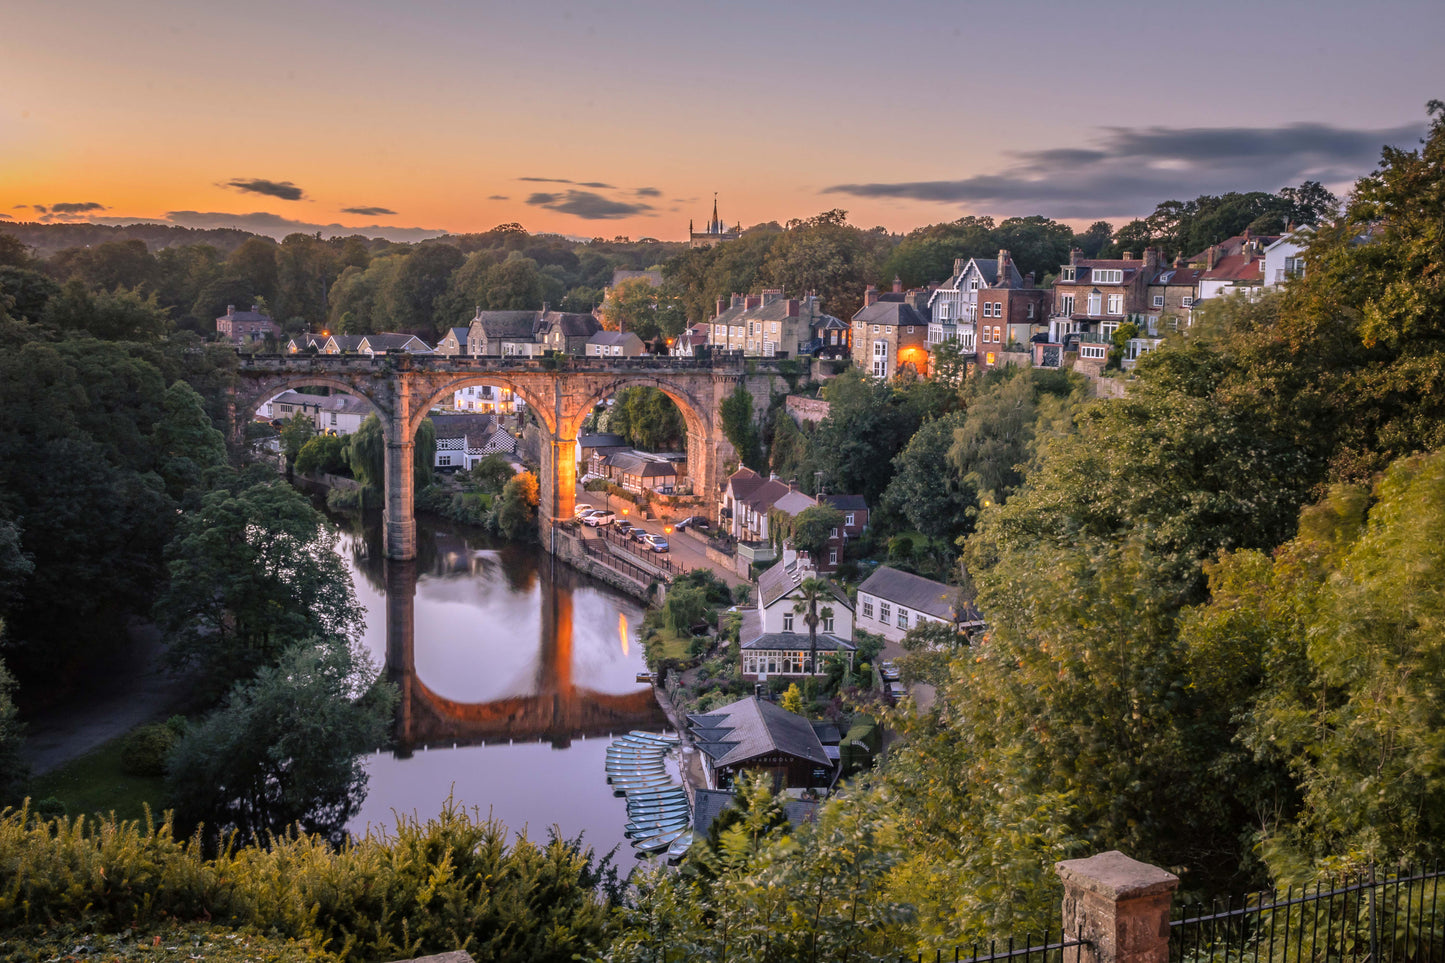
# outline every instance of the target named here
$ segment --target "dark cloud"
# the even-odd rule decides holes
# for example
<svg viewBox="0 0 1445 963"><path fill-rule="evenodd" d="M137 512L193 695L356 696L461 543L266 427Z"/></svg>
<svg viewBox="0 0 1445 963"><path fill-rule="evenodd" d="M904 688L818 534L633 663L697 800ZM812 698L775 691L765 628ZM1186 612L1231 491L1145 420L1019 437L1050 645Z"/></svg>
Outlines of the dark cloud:
<svg viewBox="0 0 1445 963"><path fill-rule="evenodd" d="M0 213L0 218L8 220L13 220L13 216L8 214Z"/></svg>
<svg viewBox="0 0 1445 963"><path fill-rule="evenodd" d="M599 182L584 182L577 185L581 187L594 189L613 190L617 189L612 185Z"/></svg>
<svg viewBox="0 0 1445 963"><path fill-rule="evenodd" d="M571 185L584 188L603 190L615 190L616 188L612 185L600 182L579 182L569 179L532 176L517 177L517 181L536 183L547 183Z"/></svg>
<svg viewBox="0 0 1445 963"><path fill-rule="evenodd" d="M348 213L371 217L385 215L394 216L397 212L388 208L380 207L354 207L343 209L343 213Z"/></svg>
<svg viewBox="0 0 1445 963"><path fill-rule="evenodd" d="M1090 147L1017 152L1015 164L1003 172L952 180L833 185L821 193L955 203L979 210L1028 213L1041 211L1062 219L1142 215L1167 198L1183 199L1229 191L1274 190L1310 179L1342 188L1372 168L1383 144L1408 145L1425 133L1421 124L1375 130L1352 130L1320 124L1301 123L1278 128L1104 128Z"/></svg>
<svg viewBox="0 0 1445 963"><path fill-rule="evenodd" d="M640 202L628 202L609 199L590 191L569 190L563 193L535 193L528 197L527 204L575 216L587 220L602 220L619 219L639 215L653 210L651 205Z"/></svg>
<svg viewBox="0 0 1445 963"><path fill-rule="evenodd" d="M634 190L633 195L640 197L659 197L662 193L659 189L652 187L642 187Z"/></svg>
<svg viewBox="0 0 1445 963"><path fill-rule="evenodd" d="M60 202L51 206L51 212L55 214L76 214L106 209L104 205L96 202Z"/></svg>
<svg viewBox="0 0 1445 963"><path fill-rule="evenodd" d="M486 199L491 200L498 200L502 201L509 200L509 196L503 195L499 195L495 194L490 196Z"/></svg>
<svg viewBox="0 0 1445 963"><path fill-rule="evenodd" d="M40 215L36 220L42 223L69 222L87 220L90 212L107 210L105 206L97 202L60 202L50 205L37 204L29 205L16 205L17 209L29 206Z"/></svg>
<svg viewBox="0 0 1445 963"><path fill-rule="evenodd" d="M290 201L301 200L304 196L304 191L289 181L273 181L265 179L243 179L239 178L226 182L223 186L242 192L255 193Z"/></svg>

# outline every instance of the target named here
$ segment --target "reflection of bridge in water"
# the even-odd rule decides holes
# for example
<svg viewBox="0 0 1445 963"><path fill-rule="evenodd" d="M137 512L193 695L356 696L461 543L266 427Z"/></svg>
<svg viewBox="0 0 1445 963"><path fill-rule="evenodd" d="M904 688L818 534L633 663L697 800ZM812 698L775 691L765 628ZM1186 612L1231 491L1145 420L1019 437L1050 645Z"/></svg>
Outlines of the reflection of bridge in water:
<svg viewBox="0 0 1445 963"><path fill-rule="evenodd" d="M416 560L388 559L385 563L388 677L398 686L400 697L395 735L398 755L409 755L418 745L473 745L500 740L547 741L560 748L576 737L599 736L632 728L659 728L667 722L650 687L625 695L607 695L576 687L573 677L573 589L576 578L571 569L545 558L540 568L542 623L535 694L482 703L462 703L439 695L422 682L415 669L415 593L418 575Z"/></svg>

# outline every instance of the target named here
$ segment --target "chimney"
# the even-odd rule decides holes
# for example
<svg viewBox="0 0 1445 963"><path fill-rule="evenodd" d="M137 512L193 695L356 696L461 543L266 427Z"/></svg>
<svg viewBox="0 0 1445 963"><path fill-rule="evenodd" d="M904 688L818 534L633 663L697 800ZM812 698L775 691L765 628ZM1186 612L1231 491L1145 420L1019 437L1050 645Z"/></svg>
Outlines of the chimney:
<svg viewBox="0 0 1445 963"><path fill-rule="evenodd" d="M901 277L895 276L892 283L892 293L902 293L902 286Z"/></svg>
<svg viewBox="0 0 1445 963"><path fill-rule="evenodd" d="M763 303L763 295L759 294L749 294L745 296L744 303L745 309L750 310L760 307Z"/></svg>
<svg viewBox="0 0 1445 963"><path fill-rule="evenodd" d="M549 312L550 308L550 303L544 300L542 308L542 312L544 315Z"/></svg>
<svg viewBox="0 0 1445 963"><path fill-rule="evenodd" d="M1187 263L1181 251L1176 257L1173 262L1173 268L1180 269L1187 267Z"/></svg>
<svg viewBox="0 0 1445 963"><path fill-rule="evenodd" d="M1024 287L1031 289L1035 287L1036 279L1035 273L1031 271L1024 276Z"/></svg>
<svg viewBox="0 0 1445 963"><path fill-rule="evenodd" d="M800 303L798 299L793 298L787 300L787 306L786 317L799 317Z"/></svg>
<svg viewBox="0 0 1445 963"><path fill-rule="evenodd" d="M226 316L230 317L234 316L235 310L235 306L231 304L228 304L227 309Z"/></svg>
<svg viewBox="0 0 1445 963"><path fill-rule="evenodd" d="M717 310L715 314L720 315L726 311L728 303L726 298L718 297L716 303Z"/></svg>
<svg viewBox="0 0 1445 963"><path fill-rule="evenodd" d="M1217 245L1210 245L1207 257L1207 270L1213 270L1216 264L1218 249Z"/></svg>
<svg viewBox="0 0 1445 963"><path fill-rule="evenodd" d="M1122 260L1126 261L1130 261L1134 260L1133 251L1125 251L1122 255Z"/></svg>
<svg viewBox="0 0 1445 963"><path fill-rule="evenodd" d="M869 284L865 290L864 301L864 308L875 304L878 300L878 292L875 284Z"/></svg>
<svg viewBox="0 0 1445 963"><path fill-rule="evenodd" d="M1147 272L1152 272L1156 270L1160 267L1160 252L1157 247L1149 246L1144 249L1143 256L1144 264Z"/></svg>
<svg viewBox="0 0 1445 963"><path fill-rule="evenodd" d="M783 289L764 289L762 293L762 305L768 305L782 298L783 293Z"/></svg>
<svg viewBox="0 0 1445 963"><path fill-rule="evenodd" d="M260 306L257 304L252 304L251 309L252 313L260 314Z"/></svg>
<svg viewBox="0 0 1445 963"><path fill-rule="evenodd" d="M1082 253L1082 248L1075 247L1070 249L1069 256L1069 265L1073 266L1077 265L1078 258Z"/></svg>
<svg viewBox="0 0 1445 963"><path fill-rule="evenodd" d="M797 491L797 478L789 478L788 485L791 493Z"/></svg>
<svg viewBox="0 0 1445 963"><path fill-rule="evenodd" d="M744 296L738 293L734 293L731 295L730 308L738 308L743 306L744 302Z"/></svg>

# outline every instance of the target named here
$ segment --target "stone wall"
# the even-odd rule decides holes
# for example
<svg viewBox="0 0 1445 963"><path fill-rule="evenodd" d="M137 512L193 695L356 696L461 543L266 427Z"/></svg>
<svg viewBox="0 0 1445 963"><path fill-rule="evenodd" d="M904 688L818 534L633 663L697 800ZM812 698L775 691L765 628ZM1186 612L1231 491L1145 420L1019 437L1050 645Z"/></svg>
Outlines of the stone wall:
<svg viewBox="0 0 1445 963"><path fill-rule="evenodd" d="M795 422L800 425L805 421L816 424L829 414L830 404L825 400L794 395L788 395L785 400L785 409Z"/></svg>

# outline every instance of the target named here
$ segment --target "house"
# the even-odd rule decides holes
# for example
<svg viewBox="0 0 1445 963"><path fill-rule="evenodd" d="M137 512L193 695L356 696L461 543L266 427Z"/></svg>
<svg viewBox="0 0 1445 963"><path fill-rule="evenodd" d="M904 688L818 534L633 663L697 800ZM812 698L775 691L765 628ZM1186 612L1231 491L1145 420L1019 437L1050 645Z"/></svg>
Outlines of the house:
<svg viewBox="0 0 1445 963"><path fill-rule="evenodd" d="M434 414L430 416L434 428L437 446L434 467L447 470L470 469L483 459L494 453L509 455L515 454L517 439L497 422L493 416L485 414Z"/></svg>
<svg viewBox="0 0 1445 963"><path fill-rule="evenodd" d="M830 755L807 719L752 696L702 714L688 715L688 726L694 742L701 752L706 783L709 789L729 788L740 773L766 773L771 777L774 791L792 788L829 788L839 772L836 746Z"/></svg>
<svg viewBox="0 0 1445 963"><path fill-rule="evenodd" d="M675 357L696 357L697 348L708 345L711 331L710 325L706 323L699 323L688 328L671 343L670 354Z"/></svg>
<svg viewBox="0 0 1445 963"><path fill-rule="evenodd" d="M1165 332L1187 329L1192 322L1193 307L1198 297L1198 286L1203 269L1189 267L1181 256L1172 266L1162 269L1147 284L1148 301L1143 324L1139 325L1140 331L1151 336Z"/></svg>
<svg viewBox="0 0 1445 963"><path fill-rule="evenodd" d="M468 328L467 345L471 356L490 356L517 355L530 356L532 347L537 346L534 331L538 318L538 311L482 311L479 307Z"/></svg>
<svg viewBox="0 0 1445 963"><path fill-rule="evenodd" d="M270 316L261 312L258 305L252 305L250 310L237 311L234 305L228 305L226 314L216 319L216 327L220 337L237 345L252 344L266 340L279 338L281 331Z"/></svg>
<svg viewBox="0 0 1445 963"><path fill-rule="evenodd" d="M1292 278L1305 276L1305 260L1303 255L1314 237L1314 229L1306 226L1292 231L1265 245L1263 249L1264 262L1263 279L1265 287L1273 287L1282 285Z"/></svg>
<svg viewBox="0 0 1445 963"><path fill-rule="evenodd" d="M258 411L261 416L270 420L289 421L297 415L301 415L314 422L323 402L328 396L308 394L289 390L277 395L259 407Z"/></svg>
<svg viewBox="0 0 1445 963"><path fill-rule="evenodd" d="M539 315L534 331L534 341L544 346L544 350L549 350L576 356L582 356L590 339L601 330L601 323L590 314L548 311L544 309Z"/></svg>
<svg viewBox="0 0 1445 963"><path fill-rule="evenodd" d="M976 308L977 317L971 324L966 320L959 320L957 328L965 333L960 340L961 347L971 329L975 364L984 369L993 368L1005 363L1004 353L1024 351L1035 335L1047 331L1047 320L1052 296L1049 290L1036 287L1032 272L1018 281L1018 272L1011 259L1010 252L1002 248L993 262L971 262L999 265L994 283L968 292L975 301L966 305L970 314Z"/></svg>
<svg viewBox="0 0 1445 963"><path fill-rule="evenodd" d="M814 328L829 317L822 312L819 300L812 295L802 298L786 298L782 289L766 289L757 294L733 294L731 299L717 299L717 313L711 321L712 332L709 343L717 348L756 357L797 356L816 338Z"/></svg>
<svg viewBox="0 0 1445 963"><path fill-rule="evenodd" d="M646 353L645 345L635 333L619 331L599 331L588 340L583 348L587 357L636 357Z"/></svg>
<svg viewBox="0 0 1445 963"><path fill-rule="evenodd" d="M604 470L606 457L616 451L623 450L628 447L622 436L608 433L597 433L588 435L579 435L577 442L577 460L579 474L588 474L606 477Z"/></svg>
<svg viewBox="0 0 1445 963"><path fill-rule="evenodd" d="M1025 282L1005 249L995 259L977 258L955 258L952 275L930 295L927 304L929 316L928 345L932 346L949 340L958 342L965 354L973 354L977 349L975 324L979 316L979 292L991 288L1010 290L1025 287Z"/></svg>
<svg viewBox="0 0 1445 963"><path fill-rule="evenodd" d="M368 356L391 353L422 354L434 354L432 347L416 336L396 333L381 333L362 336L356 348L358 353Z"/></svg>
<svg viewBox="0 0 1445 963"><path fill-rule="evenodd" d="M489 413L517 413L525 407L525 402L509 388L485 384L468 386L457 390L453 395L453 407L461 411Z"/></svg>
<svg viewBox="0 0 1445 963"><path fill-rule="evenodd" d="M446 335L438 342L435 350L436 354L446 356L464 356L469 354L468 347L469 327L452 327L447 330Z"/></svg>
<svg viewBox="0 0 1445 963"><path fill-rule="evenodd" d="M819 503L832 507L843 514L843 525L833 531L826 549L826 557L817 560L820 569L826 571L834 570L844 557L847 543L862 536L868 525L869 511L865 497L858 495L835 494L820 494L817 498Z"/></svg>
<svg viewBox="0 0 1445 963"><path fill-rule="evenodd" d="M811 341L801 349L802 353L810 354L822 358L850 358L852 349L852 326L833 315L822 314L815 317L810 323Z"/></svg>
<svg viewBox="0 0 1445 963"><path fill-rule="evenodd" d="M602 474L630 492L639 493L645 490L671 492L678 484L680 475L685 478L685 466L680 474L677 463L664 457L629 449L622 449L603 457L601 461Z"/></svg>
<svg viewBox="0 0 1445 963"><path fill-rule="evenodd" d="M880 294L873 284L865 290L864 305L852 318L853 333L851 346L853 361L861 370L878 378L891 379L901 368L910 367L919 374L927 374L929 357L928 336L927 293L922 291L903 292L900 280L895 278L892 292Z"/></svg>
<svg viewBox="0 0 1445 963"><path fill-rule="evenodd" d="M321 349L322 353L332 355L356 353L364 336L360 335L331 335Z"/></svg>
<svg viewBox="0 0 1445 963"><path fill-rule="evenodd" d="M974 607L963 598L961 589L882 565L857 588L857 628L882 635L887 641L900 642L909 629L921 623L935 621L951 624L961 633L983 628L982 618Z"/></svg>
<svg viewBox="0 0 1445 963"><path fill-rule="evenodd" d="M841 655L851 668L854 649L853 643L854 611L846 593L829 580L828 587L832 597L819 605L820 622L818 626L817 645L820 656L817 666L811 663L809 630L802 614L794 611L801 597L800 585L807 579L821 577L818 569L808 557L789 548L784 550L782 558L759 576L755 612L745 612L741 636L744 677L765 677L769 675L821 675L827 672L821 653ZM824 618L824 608L832 612Z"/></svg>
<svg viewBox="0 0 1445 963"><path fill-rule="evenodd" d="M335 393L324 398L315 415L318 432L344 436L356 433L364 420L373 413L374 409L370 403L360 398L342 393Z"/></svg>
<svg viewBox="0 0 1445 963"><path fill-rule="evenodd" d="M1064 344L1069 335L1085 334L1098 336L1098 343L1107 343L1122 323L1134 323L1142 329L1147 327L1148 287L1159 272L1159 252L1152 247L1146 249L1142 261L1127 251L1121 259L1083 259L1078 248L1071 249L1069 262L1061 267L1053 288L1052 311L1049 321L1048 343ZM1081 347L1080 360L1086 359Z"/></svg>
<svg viewBox="0 0 1445 963"><path fill-rule="evenodd" d="M285 350L287 354L295 354L311 352L319 352L323 350L329 335L324 333L309 333L291 339L287 343Z"/></svg>
<svg viewBox="0 0 1445 963"><path fill-rule="evenodd" d="M768 513L775 509L794 515L817 504L816 500L797 489L795 483L785 483L774 477L765 480L750 469L743 467L729 477L720 501L719 522L739 542L768 542L770 538Z"/></svg>

